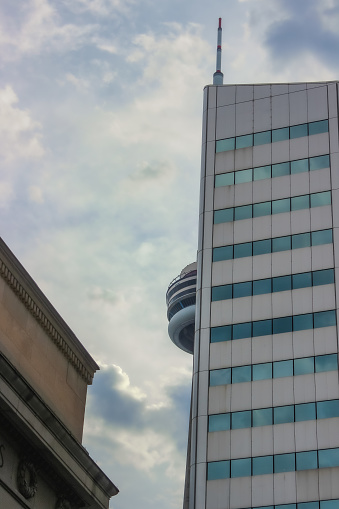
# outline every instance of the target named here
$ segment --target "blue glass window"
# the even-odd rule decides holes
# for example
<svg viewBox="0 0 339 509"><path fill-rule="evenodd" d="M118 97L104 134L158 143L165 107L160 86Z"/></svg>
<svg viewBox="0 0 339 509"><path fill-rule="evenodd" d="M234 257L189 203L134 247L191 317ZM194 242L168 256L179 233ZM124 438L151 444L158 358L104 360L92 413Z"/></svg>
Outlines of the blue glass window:
<svg viewBox="0 0 339 509"><path fill-rule="evenodd" d="M249 411L233 412L232 415L232 429L240 429L247 428L251 427L251 411L247 410Z"/></svg>
<svg viewBox="0 0 339 509"><path fill-rule="evenodd" d="M313 284L314 286L321 285L330 284L334 283L334 270L332 269L324 269L326 270L322 270L313 272Z"/></svg>
<svg viewBox="0 0 339 509"><path fill-rule="evenodd" d="M290 128L290 139L294 139L296 138L308 136L308 125L306 124L300 124L302 125L292 126Z"/></svg>
<svg viewBox="0 0 339 509"><path fill-rule="evenodd" d="M328 230L324 230L312 232L312 246L319 245L327 244L328 243L332 243L332 231L333 230L329 229Z"/></svg>
<svg viewBox="0 0 339 509"><path fill-rule="evenodd" d="M215 187L220 187L234 184L234 172L230 172L228 173L220 174L215 176Z"/></svg>
<svg viewBox="0 0 339 509"><path fill-rule="evenodd" d="M324 192L311 194L311 207L316 207L320 206L329 205L331 204L331 194L332 193L329 191Z"/></svg>
<svg viewBox="0 0 339 509"><path fill-rule="evenodd" d="M279 361L273 362L273 378L277 378L284 377L293 376L293 361L291 360L285 360L283 361Z"/></svg>
<svg viewBox="0 0 339 509"><path fill-rule="evenodd" d="M294 422L294 406L292 405L288 405L290 406L276 407L274 409L274 424L280 424L285 423Z"/></svg>
<svg viewBox="0 0 339 509"><path fill-rule="evenodd" d="M289 317L285 317L273 319L273 334L277 334L281 333L290 332L292 331L292 318L290 315Z"/></svg>
<svg viewBox="0 0 339 509"><path fill-rule="evenodd" d="M327 354L329 355L324 355L315 357L315 371L318 372L322 372L326 371L337 370L338 368L338 359L337 354Z"/></svg>
<svg viewBox="0 0 339 509"><path fill-rule="evenodd" d="M323 120L321 121L313 122L309 124L309 134L310 136L313 135L328 132L329 129L328 124L328 120Z"/></svg>
<svg viewBox="0 0 339 509"><path fill-rule="evenodd" d="M318 452L319 464L319 468L322 468L339 466L339 448L334 448L336 449L332 449L320 450Z"/></svg>
<svg viewBox="0 0 339 509"><path fill-rule="evenodd" d="M297 452L296 455L296 470L304 470L317 469L317 451L308 451L306 452Z"/></svg>
<svg viewBox="0 0 339 509"><path fill-rule="evenodd" d="M231 368L223 368L225 369L211 370L210 373L210 386L217 386L221 385L230 384L231 382Z"/></svg>
<svg viewBox="0 0 339 509"><path fill-rule="evenodd" d="M277 277L273 278L273 292L279 292L289 290L291 290L292 286L292 279L290 275L286 276Z"/></svg>
<svg viewBox="0 0 339 509"><path fill-rule="evenodd" d="M249 296L252 294L252 282L245 282L243 283L237 283L233 285L233 298L238 298L242 297Z"/></svg>
<svg viewBox="0 0 339 509"><path fill-rule="evenodd" d="M267 144L271 143L271 131L264 131L266 132L255 133L254 136L254 144L255 146L260 145Z"/></svg>
<svg viewBox="0 0 339 509"><path fill-rule="evenodd" d="M232 367L232 383L239 383L251 381L251 366L250 365L246 366Z"/></svg>
<svg viewBox="0 0 339 509"><path fill-rule="evenodd" d="M246 243L234 245L234 258L240 258L245 257L252 256L252 244L253 243L249 242L247 243Z"/></svg>
<svg viewBox="0 0 339 509"><path fill-rule="evenodd" d="M305 374L314 373L314 357L307 357L305 358L295 359L294 362L294 374L297 375L301 375Z"/></svg>
<svg viewBox="0 0 339 509"><path fill-rule="evenodd" d="M253 427L263 426L268 425L272 425L273 423L273 413L272 408L267 408L263 409L253 410Z"/></svg>
<svg viewBox="0 0 339 509"><path fill-rule="evenodd" d="M305 195L303 196L299 196L291 198L291 210L294 211L309 208L310 204L310 199L309 195Z"/></svg>
<svg viewBox="0 0 339 509"><path fill-rule="evenodd" d="M216 153L222 152L225 151L234 150L235 148L235 138L230 138L228 139L220 140L216 141Z"/></svg>
<svg viewBox="0 0 339 509"><path fill-rule="evenodd" d="M335 500L320 501L320 509L338 509L339 505L339 499Z"/></svg>
<svg viewBox="0 0 339 509"><path fill-rule="evenodd" d="M289 129L287 126L286 128L282 128L273 130L272 133L272 142L275 142L287 140L289 139Z"/></svg>
<svg viewBox="0 0 339 509"><path fill-rule="evenodd" d="M272 214L276 214L280 213L289 212L290 210L290 200L291 199L288 198L284 199L274 200L272 203Z"/></svg>
<svg viewBox="0 0 339 509"><path fill-rule="evenodd" d="M242 170L235 172L235 184L243 183L252 181L252 169L244 169L246 170Z"/></svg>
<svg viewBox="0 0 339 509"><path fill-rule="evenodd" d="M239 136L236 137L236 149L245 148L252 146L253 146L253 135L251 134L247 135Z"/></svg>
<svg viewBox="0 0 339 509"><path fill-rule="evenodd" d="M242 477L251 476L251 458L246 458L242 459L238 459L232 460L231 465L231 477Z"/></svg>
<svg viewBox="0 0 339 509"><path fill-rule="evenodd" d="M297 249L306 247L310 247L311 243L311 237L310 233L301 233L303 234L298 234L292 235L292 249Z"/></svg>
<svg viewBox="0 0 339 509"><path fill-rule="evenodd" d="M272 334L272 321L273 320L269 319L268 320L264 320L253 322L253 334L252 332L253 337L263 336Z"/></svg>
<svg viewBox="0 0 339 509"><path fill-rule="evenodd" d="M240 339L244 338L251 337L251 332L252 328L251 326L251 322L246 322L248 323L241 323L233 325L233 339Z"/></svg>
<svg viewBox="0 0 339 509"><path fill-rule="evenodd" d="M304 172L308 172L309 168L309 160L307 159L303 159L299 160L293 161L291 163L291 174L295 174Z"/></svg>
<svg viewBox="0 0 339 509"><path fill-rule="evenodd" d="M216 210L214 213L214 224L217 224L227 222L232 222L234 219L234 209L232 208L228 208L230 209L226 209Z"/></svg>
<svg viewBox="0 0 339 509"><path fill-rule="evenodd" d="M271 203L269 200L268 202L264 202L255 204L253 206L253 217L259 217L272 214L271 213Z"/></svg>
<svg viewBox="0 0 339 509"><path fill-rule="evenodd" d="M232 299L232 286L230 283L229 285L225 285L212 288L212 301L216 301L223 300Z"/></svg>
<svg viewBox="0 0 339 509"><path fill-rule="evenodd" d="M210 415L209 418L209 432L214 432L218 431L229 430L230 428L230 414L228 413L226 414L222 414Z"/></svg>
<svg viewBox="0 0 339 509"><path fill-rule="evenodd" d="M285 163L280 163L272 165L272 177L276 177L288 175L290 174L290 162L283 162Z"/></svg>
<svg viewBox="0 0 339 509"><path fill-rule="evenodd" d="M298 509L319 509L319 502L305 502L303 503L298 503Z"/></svg>
<svg viewBox="0 0 339 509"><path fill-rule="evenodd" d="M264 179L271 178L271 167L270 165L266 165L268 166L258 167L253 169L254 174L253 179L255 181L261 180Z"/></svg>
<svg viewBox="0 0 339 509"><path fill-rule="evenodd" d="M252 205L247 205L243 206L235 207L234 218L236 220L240 220L245 219L252 218Z"/></svg>
<svg viewBox="0 0 339 509"><path fill-rule="evenodd" d="M230 246L218 247L213 249L213 261L215 262L224 260L228 260L233 258L233 247L232 245Z"/></svg>
<svg viewBox="0 0 339 509"><path fill-rule="evenodd" d="M284 472L295 471L295 457L293 453L288 453L290 454L286 454L276 455L274 458L274 471L275 473Z"/></svg>
<svg viewBox="0 0 339 509"><path fill-rule="evenodd" d="M331 400L329 401L317 402L317 415L318 419L337 417L339 417L339 400Z"/></svg>
<svg viewBox="0 0 339 509"><path fill-rule="evenodd" d="M299 404L295 406L295 422L310 420L312 420L316 419L316 412L315 403L306 403L304 404Z"/></svg>
<svg viewBox="0 0 339 509"><path fill-rule="evenodd" d="M267 239L265 240L257 241L253 242L253 256L264 254L271 253L271 239Z"/></svg>
<svg viewBox="0 0 339 509"><path fill-rule="evenodd" d="M323 311L325 312L320 312L314 313L314 328L318 328L323 327L332 326L336 325L336 318L335 311Z"/></svg>
<svg viewBox="0 0 339 509"><path fill-rule="evenodd" d="M297 274L293 274L292 277L292 283L293 289L304 288L313 286L312 285L312 276L310 272L306 272L306 273Z"/></svg>
<svg viewBox="0 0 339 509"><path fill-rule="evenodd" d="M273 473L273 456L265 456L261 457L254 457L253 460L253 475L258 475L269 474Z"/></svg>
<svg viewBox="0 0 339 509"><path fill-rule="evenodd" d="M313 328L313 315L314 314L310 313L309 314L297 315L293 317L293 330L296 331L311 329Z"/></svg>
<svg viewBox="0 0 339 509"><path fill-rule="evenodd" d="M310 171L316 170L319 169L326 168L330 167L330 162L329 155L322 155L324 156L319 156L311 158L310 159Z"/></svg>
<svg viewBox="0 0 339 509"><path fill-rule="evenodd" d="M289 236L284 236L286 237L281 237L273 238L272 241L272 252L275 252L289 250L291 249L291 237Z"/></svg>
<svg viewBox="0 0 339 509"><path fill-rule="evenodd" d="M261 280L255 281L253 281L253 295L258 295L262 294L271 293L272 289L272 280L273 279L270 278Z"/></svg>
<svg viewBox="0 0 339 509"><path fill-rule="evenodd" d="M268 362L270 363L255 364L252 366L253 374L253 378L252 376L253 381L255 381L267 379L271 379L272 377L272 363Z"/></svg>
<svg viewBox="0 0 339 509"><path fill-rule="evenodd" d="M213 480L229 478L230 476L230 461L218 461L216 462L212 462L208 463L207 468L207 480Z"/></svg>
<svg viewBox="0 0 339 509"><path fill-rule="evenodd" d="M211 342L217 342L228 341L232 339L232 327L233 326L229 325L227 326L217 327L211 328Z"/></svg>

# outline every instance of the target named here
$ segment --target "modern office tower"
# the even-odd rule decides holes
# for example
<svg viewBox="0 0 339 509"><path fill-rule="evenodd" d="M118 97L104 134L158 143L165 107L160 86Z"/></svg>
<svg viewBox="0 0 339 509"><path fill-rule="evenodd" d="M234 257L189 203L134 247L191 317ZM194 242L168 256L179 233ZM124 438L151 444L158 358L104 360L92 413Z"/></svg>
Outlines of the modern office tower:
<svg viewBox="0 0 339 509"><path fill-rule="evenodd" d="M186 500L190 509L339 509L339 400L337 311L339 267L339 148L338 125L339 91L338 82L207 86L204 92L201 189L197 270L193 381L189 453Z"/></svg>

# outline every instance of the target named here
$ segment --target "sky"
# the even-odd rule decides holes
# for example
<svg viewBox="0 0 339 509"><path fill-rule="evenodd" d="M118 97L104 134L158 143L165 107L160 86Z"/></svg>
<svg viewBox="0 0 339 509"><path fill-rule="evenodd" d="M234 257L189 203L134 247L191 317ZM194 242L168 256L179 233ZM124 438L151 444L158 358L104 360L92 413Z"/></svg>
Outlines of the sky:
<svg viewBox="0 0 339 509"><path fill-rule="evenodd" d="M222 67L225 83L251 83L334 80L339 78L339 0L211 0L207 3L194 0L0 0L0 235L100 366L88 393L83 443L97 463L121 490L111 501L111 509L174 509L182 507L191 383L192 357L173 346L167 334L165 294L170 281L188 264L196 260L201 139L202 95L204 86L211 83L215 67L218 18L223 17L223 46Z"/></svg>

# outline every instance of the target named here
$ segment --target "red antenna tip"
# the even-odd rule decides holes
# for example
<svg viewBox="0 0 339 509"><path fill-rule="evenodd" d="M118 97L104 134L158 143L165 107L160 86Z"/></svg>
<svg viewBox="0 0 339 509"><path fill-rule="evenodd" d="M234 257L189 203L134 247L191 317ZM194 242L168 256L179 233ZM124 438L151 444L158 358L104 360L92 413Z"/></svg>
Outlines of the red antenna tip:
<svg viewBox="0 0 339 509"><path fill-rule="evenodd" d="M219 28L221 28L221 22L222 18L219 18Z"/></svg>

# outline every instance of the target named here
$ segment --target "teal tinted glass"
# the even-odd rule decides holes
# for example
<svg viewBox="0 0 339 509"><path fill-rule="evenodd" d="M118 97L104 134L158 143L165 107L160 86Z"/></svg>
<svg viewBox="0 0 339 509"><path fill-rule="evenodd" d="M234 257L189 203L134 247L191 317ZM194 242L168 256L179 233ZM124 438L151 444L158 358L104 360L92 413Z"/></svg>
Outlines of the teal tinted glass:
<svg viewBox="0 0 339 509"><path fill-rule="evenodd" d="M309 126L309 135L321 134L322 133L328 132L329 129L328 124L328 120L322 120L324 121L319 121L310 123Z"/></svg>
<svg viewBox="0 0 339 509"><path fill-rule="evenodd" d="M254 457L252 461L253 463L252 467L253 469L253 475L260 475L269 474L273 473L273 456L264 456L262 457Z"/></svg>
<svg viewBox="0 0 339 509"><path fill-rule="evenodd" d="M323 327L332 326L336 325L336 316L335 311L323 311L325 312L320 312L314 313L314 328L318 328Z"/></svg>
<svg viewBox="0 0 339 509"><path fill-rule="evenodd" d="M317 469L317 451L308 451L306 452L300 452L296 453L296 471L303 470Z"/></svg>
<svg viewBox="0 0 339 509"><path fill-rule="evenodd" d="M272 142L275 142L287 140L289 139L289 129L287 126L286 128L282 128L273 130L272 133Z"/></svg>
<svg viewBox="0 0 339 509"><path fill-rule="evenodd" d="M289 212L290 210L290 200L291 199L288 198L284 199L274 200L272 203L272 214L276 214L280 213Z"/></svg>
<svg viewBox="0 0 339 509"><path fill-rule="evenodd" d="M289 290L291 290L292 286L292 279L291 275L286 276L276 277L272 279L273 286L272 291L275 292L279 292Z"/></svg>
<svg viewBox="0 0 339 509"><path fill-rule="evenodd" d="M231 382L231 368L223 368L225 369L211 370L210 373L210 386L216 386L230 384Z"/></svg>
<svg viewBox="0 0 339 509"><path fill-rule="evenodd" d="M232 285L230 284L231 285L226 285L212 288L212 301L217 301L221 300L232 299Z"/></svg>
<svg viewBox="0 0 339 509"><path fill-rule="evenodd" d="M228 478L230 477L230 461L219 461L217 462L212 462L208 463L207 468L207 480L214 480Z"/></svg>
<svg viewBox="0 0 339 509"><path fill-rule="evenodd" d="M310 420L312 420L316 419L316 410L315 403L311 403L299 404L295 406L295 422Z"/></svg>
<svg viewBox="0 0 339 509"><path fill-rule="evenodd" d="M252 256L252 243L250 242L248 243L234 245L234 258L240 258L245 257Z"/></svg>
<svg viewBox="0 0 339 509"><path fill-rule="evenodd" d="M233 247L232 245L230 246L218 247L213 249L213 262L232 259L233 257Z"/></svg>
<svg viewBox="0 0 339 509"><path fill-rule="evenodd" d="M270 362L268 363L256 364L252 366L252 380L255 381L267 379L271 379L272 377L272 363Z"/></svg>
<svg viewBox="0 0 339 509"><path fill-rule="evenodd" d="M253 206L253 217L259 217L269 215L271 214L271 203L269 200L268 202L264 202L255 204Z"/></svg>
<svg viewBox="0 0 339 509"><path fill-rule="evenodd" d="M337 417L339 417L339 400L333 400L329 401L317 402L317 415L318 419Z"/></svg>
<svg viewBox="0 0 339 509"><path fill-rule="evenodd" d="M277 334L281 333L290 332L292 331L292 318L291 316L289 317L277 318L273 320L273 334Z"/></svg>
<svg viewBox="0 0 339 509"><path fill-rule="evenodd" d="M229 172L231 173L220 174L215 176L215 187L220 187L234 184L234 172Z"/></svg>
<svg viewBox="0 0 339 509"><path fill-rule="evenodd" d="M339 448L334 448L336 449L332 449L320 450L318 451L319 467L320 468L332 467L339 466Z"/></svg>
<svg viewBox="0 0 339 509"><path fill-rule="evenodd" d="M251 326L251 322L246 322L248 323L242 323L233 325L233 339L240 339L248 337L251 337L251 332L252 328Z"/></svg>
<svg viewBox="0 0 339 509"><path fill-rule="evenodd" d="M210 415L209 418L209 427L208 431L211 432L221 431L230 429L230 415L229 413L227 414L222 414Z"/></svg>
<svg viewBox="0 0 339 509"><path fill-rule="evenodd" d="M211 342L217 342L228 341L232 339L232 327L233 326L229 325L227 326L217 327L211 328Z"/></svg>
<svg viewBox="0 0 339 509"><path fill-rule="evenodd" d="M293 289L304 288L312 286L312 275L310 272L306 272L308 273L294 274L292 276L292 285Z"/></svg>
<svg viewBox="0 0 339 509"><path fill-rule="evenodd" d="M286 361L281 361L273 362L273 378L277 378L284 377L293 376L293 361L291 360L284 360Z"/></svg>
<svg viewBox="0 0 339 509"><path fill-rule="evenodd" d="M253 242L253 256L264 254L271 253L271 239L267 239L265 240L257 241Z"/></svg>
<svg viewBox="0 0 339 509"><path fill-rule="evenodd" d="M312 232L312 246L325 244L330 243L332 243L332 231L333 230L329 229L328 230L324 230Z"/></svg>
<svg viewBox="0 0 339 509"><path fill-rule="evenodd" d="M234 211L233 207L228 209L216 210L214 213L214 224L217 224L227 222L232 222L234 219Z"/></svg>
<svg viewBox="0 0 339 509"><path fill-rule="evenodd" d="M245 282L243 283L237 283L233 285L233 298L238 298L252 295L252 282Z"/></svg>
<svg viewBox="0 0 339 509"><path fill-rule="evenodd" d="M234 220L240 220L245 219L252 218L252 205L244 205L246 206L235 207Z"/></svg>
<svg viewBox="0 0 339 509"><path fill-rule="evenodd" d="M272 241L272 252L277 252L281 251L290 250L291 248L291 237L289 236L284 236L286 237L281 237L273 238Z"/></svg>
<svg viewBox="0 0 339 509"><path fill-rule="evenodd" d="M316 207L320 206L329 205L331 204L331 194L332 193L329 191L324 192L311 194L311 207Z"/></svg>
<svg viewBox="0 0 339 509"><path fill-rule="evenodd" d="M253 174L253 170L251 169L245 169L247 170L242 170L235 172L235 184L243 183L247 182L251 182L253 178L252 176Z"/></svg>
<svg viewBox="0 0 339 509"><path fill-rule="evenodd" d="M245 366L233 367L232 372L232 383L239 383L251 381L251 366L249 365Z"/></svg>
<svg viewBox="0 0 339 509"><path fill-rule="evenodd" d="M274 471L275 473L284 472L294 471L295 469L295 457L293 453L288 453L290 454L286 454L276 455L274 458Z"/></svg>
<svg viewBox="0 0 339 509"><path fill-rule="evenodd" d="M306 358L295 359L294 362L294 374L297 375L301 375L305 374L314 373L314 357L308 357Z"/></svg>
<svg viewBox="0 0 339 509"><path fill-rule="evenodd" d="M300 124L302 125L292 126L290 128L290 139L294 139L296 138L308 136L308 125L306 124Z"/></svg>
<svg viewBox="0 0 339 509"><path fill-rule="evenodd" d="M296 315L293 318L293 330L296 331L312 329L313 327L313 313L308 313L310 314Z"/></svg>
<svg viewBox="0 0 339 509"><path fill-rule="evenodd" d="M240 412L233 412L232 415L231 419L232 425L232 429L240 429L247 428L251 427L251 411L244 411Z"/></svg>
<svg viewBox="0 0 339 509"><path fill-rule="evenodd" d="M279 424L291 422L294 422L294 406L292 405L288 405L290 406L276 407L274 409L274 424Z"/></svg>
<svg viewBox="0 0 339 509"><path fill-rule="evenodd" d="M308 172L309 168L309 160L307 159L301 159L303 160L299 160L293 161L291 163L291 174L295 174L304 172Z"/></svg>
<svg viewBox="0 0 339 509"><path fill-rule="evenodd" d="M252 146L253 146L253 135L251 134L247 135L239 136L236 137L236 149L245 148Z"/></svg>
<svg viewBox="0 0 339 509"><path fill-rule="evenodd" d="M273 423L273 409L271 408L267 408L263 409L253 410L253 427L263 426L268 425L272 425Z"/></svg>
<svg viewBox="0 0 339 509"><path fill-rule="evenodd" d="M298 503L297 508L298 509L319 509L319 502L306 502L302 503Z"/></svg>
<svg viewBox="0 0 339 509"><path fill-rule="evenodd" d="M275 506L275 509L297 509L297 504L291 503L293 504L285 504L277 506Z"/></svg>
<svg viewBox="0 0 339 509"><path fill-rule="evenodd" d="M290 174L290 162L283 162L285 163L280 163L272 165L272 177L276 177L288 175Z"/></svg>
<svg viewBox="0 0 339 509"><path fill-rule="evenodd" d="M258 295L262 294L271 293L272 289L272 280L273 279L270 278L261 280L255 281L253 281L253 295Z"/></svg>
<svg viewBox="0 0 339 509"><path fill-rule="evenodd" d="M311 158L310 159L310 171L316 170L318 169L327 168L330 166L330 162L329 155L322 155L324 156L319 156Z"/></svg>
<svg viewBox="0 0 339 509"><path fill-rule="evenodd" d="M231 461L231 477L244 477L251 476L251 458L245 458L243 459L236 459Z"/></svg>
<svg viewBox="0 0 339 509"><path fill-rule="evenodd" d="M232 150L236 149L235 148L235 138L231 138L227 139L221 140L216 141L216 151L217 153L220 152Z"/></svg>
<svg viewBox="0 0 339 509"><path fill-rule="evenodd" d="M265 320L253 322L253 334L252 332L253 337L263 336L272 334L272 319L267 319L269 320Z"/></svg>
<svg viewBox="0 0 339 509"><path fill-rule="evenodd" d="M339 505L339 499L335 500L320 501L320 509L338 509Z"/></svg>
<svg viewBox="0 0 339 509"><path fill-rule="evenodd" d="M329 355L316 356L315 359L315 371L317 372L321 372L337 370L338 368L338 359L337 354L327 354Z"/></svg>
<svg viewBox="0 0 339 509"><path fill-rule="evenodd" d="M268 166L258 167L253 169L253 180L256 181L264 179L271 178L271 167L269 164Z"/></svg>
<svg viewBox="0 0 339 509"><path fill-rule="evenodd" d="M304 195L306 196L299 196L291 198L291 211L294 211L309 208L310 204L310 199L309 195Z"/></svg>
<svg viewBox="0 0 339 509"><path fill-rule="evenodd" d="M317 271L313 272L313 284L314 286L321 285L330 284L334 283L334 270L332 269L324 269L326 270Z"/></svg>
<svg viewBox="0 0 339 509"><path fill-rule="evenodd" d="M301 233L303 234L298 234L292 235L292 249L297 249L306 247L310 247L311 243L311 234L309 233Z"/></svg>
<svg viewBox="0 0 339 509"><path fill-rule="evenodd" d="M271 131L264 131L266 132L255 133L254 136L254 145L260 145L267 144L271 143Z"/></svg>

